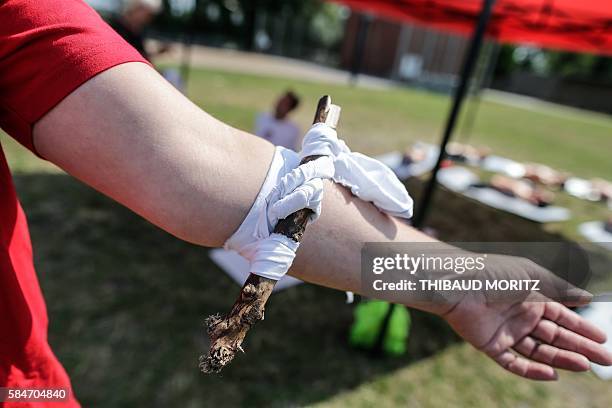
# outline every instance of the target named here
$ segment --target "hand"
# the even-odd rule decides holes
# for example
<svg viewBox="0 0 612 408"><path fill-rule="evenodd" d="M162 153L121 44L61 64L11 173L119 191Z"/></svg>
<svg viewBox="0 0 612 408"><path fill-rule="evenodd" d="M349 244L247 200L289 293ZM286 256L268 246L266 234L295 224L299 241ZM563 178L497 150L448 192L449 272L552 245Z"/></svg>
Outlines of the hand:
<svg viewBox="0 0 612 408"><path fill-rule="evenodd" d="M459 301L442 315L457 333L476 348L489 356L506 370L523 377L536 380L557 380L555 368L559 368L577 372L590 370L589 360L602 365L612 365L612 354L601 345L606 341L606 335L598 328L560 303L553 301L542 294L532 294L527 298L510 301L492 301L482 294L470 294ZM527 278L532 279L542 279L545 291L551 290L550 282L558 283L559 279L552 276L552 273L525 259L499 256L501 268L491 270L492 278L499 273L504 276L508 268L512 268L515 279ZM573 292L581 298L572 305L587 304L590 299L586 292L573 288Z"/></svg>

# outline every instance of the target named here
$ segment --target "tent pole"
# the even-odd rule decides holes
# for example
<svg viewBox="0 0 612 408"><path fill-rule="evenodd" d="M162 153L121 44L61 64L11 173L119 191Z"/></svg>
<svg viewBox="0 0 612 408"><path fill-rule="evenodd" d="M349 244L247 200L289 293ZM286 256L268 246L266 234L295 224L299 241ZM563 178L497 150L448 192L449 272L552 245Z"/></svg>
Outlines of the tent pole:
<svg viewBox="0 0 612 408"><path fill-rule="evenodd" d="M497 64L499 55L500 47L497 43L491 43L487 53L485 66L478 80L478 83L473 92L471 99L469 100L467 109L460 133L460 139L464 144L471 138L474 127L476 118L478 114L483 95L484 90L490 87L493 79L493 74Z"/></svg>
<svg viewBox="0 0 612 408"><path fill-rule="evenodd" d="M469 82L475 67L482 45L487 26L495 0L483 0L482 8L468 49L465 55L460 75L459 83L455 90L453 98L452 107L448 116L440 146L440 153L430 178L426 185L422 195L418 209L413 220L413 225L418 228L423 228L429 208L435 191L437 174L446 155L445 150L455 128L459 114L467 92Z"/></svg>
<svg viewBox="0 0 612 408"><path fill-rule="evenodd" d="M423 227L428 208L431 202L436 185L436 178L442 162L445 157L445 150L454 129L459 112L466 95L468 85L476 64L480 52L487 26L495 0L483 0L481 11L476 26L463 62L459 84L455 91L451 110L448 117L440 147L440 153L430 179L423 194L418 211L413 220L413 226L419 228ZM392 314L397 304L390 304L382 323L374 345L372 350L375 355L380 355L382 352L385 335L388 330Z"/></svg>

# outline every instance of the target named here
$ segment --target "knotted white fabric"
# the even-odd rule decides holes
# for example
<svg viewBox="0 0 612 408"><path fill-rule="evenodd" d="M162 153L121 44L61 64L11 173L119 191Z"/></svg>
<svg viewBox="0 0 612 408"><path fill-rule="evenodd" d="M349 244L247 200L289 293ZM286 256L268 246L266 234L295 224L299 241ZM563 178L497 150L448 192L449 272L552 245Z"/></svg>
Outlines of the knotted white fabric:
<svg viewBox="0 0 612 408"><path fill-rule="evenodd" d="M251 272L267 278L278 280L287 272L292 263L299 244L283 235L272 233L277 222L298 210L308 208L313 211L312 222L320 215L323 192L323 179L332 179L336 182L350 188L351 192L362 200L371 202L382 211L394 216L408 218L412 216L413 203L404 186L387 166L367 156L351 151L342 140L339 140L335 130L324 124L314 124L304 138L303 149L300 155L287 149L277 147L268 175L249 213L239 228L225 244L226 249L234 249L251 262ZM300 159L312 155L324 156L299 166Z"/></svg>
<svg viewBox="0 0 612 408"><path fill-rule="evenodd" d="M267 213L262 213L262 216L267 216L267 226L269 230L273 229L278 221L301 209L307 208L313 211L309 221L313 222L320 214L323 195L323 179L331 179L334 174L334 164L330 157L324 156L300 165L282 177L278 184L274 187L266 199L268 209ZM260 219L260 228L265 224L264 220Z"/></svg>
<svg viewBox="0 0 612 408"><path fill-rule="evenodd" d="M311 175L307 167L302 179L296 171L300 161L299 156L294 151L281 147L277 147L265 180L253 204L246 217L238 229L226 242L224 247L229 250L234 250L244 257L249 261L251 272L270 279L278 280L285 275L292 263L299 244L283 235L272 233L275 224L268 220L267 214L274 211L269 211L285 194L280 185L288 186L292 181L296 187L292 191L307 183L299 183L299 180L306 180ZM280 197L277 201L271 202L272 197ZM291 173L297 178L292 179ZM285 182L281 183L284 178Z"/></svg>
<svg viewBox="0 0 612 408"><path fill-rule="evenodd" d="M304 138L302 151L299 157L306 157L312 155L324 155L332 158L334 166L334 173L332 180L350 189L353 194L363 200L371 202L380 210L391 215L404 218L412 217L413 202L405 187L395 175L390 168L379 161L357 152L352 152L342 140L338 139L336 130L324 124L320 123L312 126Z"/></svg>
<svg viewBox="0 0 612 408"><path fill-rule="evenodd" d="M250 272L274 280L279 280L285 275L292 263L299 245L297 242L280 234L272 233L268 237L254 241L242 247L239 253L248 260L250 261Z"/></svg>

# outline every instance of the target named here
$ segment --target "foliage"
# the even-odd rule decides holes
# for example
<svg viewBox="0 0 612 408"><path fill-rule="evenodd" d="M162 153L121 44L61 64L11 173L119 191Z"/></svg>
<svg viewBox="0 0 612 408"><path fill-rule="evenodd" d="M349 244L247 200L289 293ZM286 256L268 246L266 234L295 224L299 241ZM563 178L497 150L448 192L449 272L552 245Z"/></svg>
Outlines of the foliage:
<svg viewBox="0 0 612 408"><path fill-rule="evenodd" d="M612 58L600 55L573 53L569 52L548 50L524 46L504 45L501 48L495 72L496 76L505 76L516 69L546 76L568 77L585 80L607 82L612 83Z"/></svg>
<svg viewBox="0 0 612 408"><path fill-rule="evenodd" d="M320 0L289 1L281 0L164 0L164 10L154 23L153 29L160 32L178 35L188 34L191 38L207 44L253 50L266 51L290 55L295 49L302 48L316 49L321 48L332 50L337 47L342 37L345 15L343 7ZM177 1L190 2L191 7L179 8ZM256 42L257 36L263 36L263 45L258 46ZM268 48L267 42L272 43Z"/></svg>

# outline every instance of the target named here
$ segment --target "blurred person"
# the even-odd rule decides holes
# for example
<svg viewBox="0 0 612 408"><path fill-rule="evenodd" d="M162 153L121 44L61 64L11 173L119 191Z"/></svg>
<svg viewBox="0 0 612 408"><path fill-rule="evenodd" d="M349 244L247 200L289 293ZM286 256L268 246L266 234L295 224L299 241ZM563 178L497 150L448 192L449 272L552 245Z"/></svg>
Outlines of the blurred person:
<svg viewBox="0 0 612 408"><path fill-rule="evenodd" d="M569 173L558 171L546 165L535 163L527 163L525 166L525 174L523 177L534 182L550 187L562 187L569 177Z"/></svg>
<svg viewBox="0 0 612 408"><path fill-rule="evenodd" d="M146 59L152 62L152 58L167 52L172 48L167 44L163 43L154 49L146 47L144 34L146 29L163 8L162 0L122 0L122 10L120 14L115 16L110 19L109 23L118 34L128 43L133 47ZM166 68L159 71L164 78L182 92L185 93L185 82L179 70L175 68Z"/></svg>
<svg viewBox="0 0 612 408"><path fill-rule="evenodd" d="M492 153L488 147L476 147L469 145L456 142L450 142L446 149L447 157L449 160L461 163L466 163L475 165L479 163Z"/></svg>
<svg viewBox="0 0 612 408"><path fill-rule="evenodd" d="M145 44L144 32L149 25L158 14L162 11L163 7L162 0L122 0L122 10L120 14L110 19L109 23L118 34L141 54L145 58L150 61L152 57L167 52L170 48L167 44L162 44L159 48L154 50L148 49Z"/></svg>
<svg viewBox="0 0 612 408"><path fill-rule="evenodd" d="M606 221L605 220L604 226L604 230L612 234L612 214L611 217L610 215Z"/></svg>
<svg viewBox="0 0 612 408"><path fill-rule="evenodd" d="M522 199L538 207L545 207L551 204L554 199L554 193L537 186L527 180L519 180L511 178L507 176L497 174L491 177L488 183L475 184L474 187L489 187L501 192L511 197L514 197Z"/></svg>
<svg viewBox="0 0 612 408"><path fill-rule="evenodd" d="M256 119L255 128L255 134L276 146L281 146L293 150L298 150L301 132L299 127L292 121L288 118L289 114L299 106L300 100L298 96L292 91L287 91L278 98L275 104L273 113L265 112L259 114Z"/></svg>
<svg viewBox="0 0 612 408"><path fill-rule="evenodd" d="M265 190L278 185L288 174L301 171L298 154L226 125L200 109L162 78L137 51L122 40L90 7L80 0L14 0L0 3L0 126L24 146L178 238L202 246L219 247L241 227L257 203L266 200ZM464 339L508 371L531 380L556 380L556 368L578 371L589 370L589 361L612 365L612 355L603 348L606 337L602 331L544 293L535 300L518 299L511 303L490 303L481 298L468 296L450 303L421 303L405 293L380 292L380 298L414 307L440 316ZM20 206L4 155L0 154L0 377L0 387L19 388L71 387L69 377L55 356L47 340L47 311L34 268L26 217ZM311 283L361 293L361 250L365 242L429 242L433 240L399 219L380 212L372 203L359 200L340 184L319 181L325 191L321 218L307 229L289 273ZM490 256L499 272L511 271L515 276L550 279L551 273L524 258ZM8 407L80 406L73 393L66 403L4 404ZM575 289L575 297L566 304L584 304L590 300L589 293Z"/></svg>
<svg viewBox="0 0 612 408"><path fill-rule="evenodd" d="M610 205L612 202L612 182L600 178L596 178L591 181L593 190L602 202L608 202Z"/></svg>
<svg viewBox="0 0 612 408"><path fill-rule="evenodd" d="M418 145L413 145L406 149L405 149L404 153L402 157L401 165L410 165L415 164L421 162L427 158L427 152L425 147Z"/></svg>

